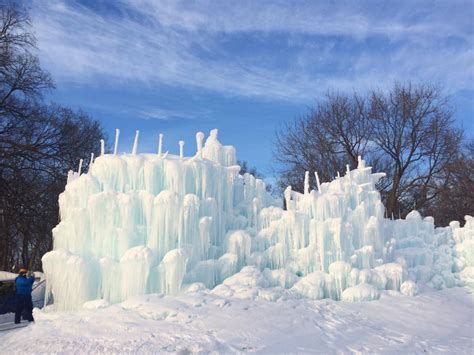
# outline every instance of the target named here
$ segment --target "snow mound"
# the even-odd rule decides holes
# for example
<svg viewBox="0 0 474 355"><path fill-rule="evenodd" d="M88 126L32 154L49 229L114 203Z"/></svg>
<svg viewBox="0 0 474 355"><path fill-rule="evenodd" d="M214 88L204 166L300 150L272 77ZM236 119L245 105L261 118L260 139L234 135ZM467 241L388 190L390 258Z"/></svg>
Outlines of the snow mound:
<svg viewBox="0 0 474 355"><path fill-rule="evenodd" d="M375 287L366 283L362 283L355 286L347 288L343 292L341 297L342 301L350 302L354 302L369 301L376 300L380 298L380 291Z"/></svg>
<svg viewBox="0 0 474 355"><path fill-rule="evenodd" d="M89 301L83 304L83 309L90 310L94 310L99 309L106 308L110 305L109 302L106 301L102 299L97 299L99 300L95 300Z"/></svg>
<svg viewBox="0 0 474 355"><path fill-rule="evenodd" d="M417 287L416 283L410 280L403 282L400 287L400 291L403 295L408 296L415 296L419 294L418 285Z"/></svg>

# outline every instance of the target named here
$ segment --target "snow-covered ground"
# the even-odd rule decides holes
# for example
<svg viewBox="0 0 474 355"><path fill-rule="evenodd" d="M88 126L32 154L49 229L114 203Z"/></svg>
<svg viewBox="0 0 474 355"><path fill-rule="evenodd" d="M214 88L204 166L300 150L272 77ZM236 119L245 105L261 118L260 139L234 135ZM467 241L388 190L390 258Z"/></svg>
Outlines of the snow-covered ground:
<svg viewBox="0 0 474 355"><path fill-rule="evenodd" d="M383 291L380 300L355 303L339 302L328 299L313 301L306 299L288 299L275 302L260 300L246 300L224 297L208 292L200 291L177 296L145 295L111 306L94 301L87 304L91 309L72 312L56 312L35 310L36 323L28 327L10 331L0 332L0 351L4 353L17 352L23 353L40 352L88 353L95 352L218 352L263 352L267 353L286 352L353 353L433 353L472 354L474 347L474 298L471 290L464 288L452 288L439 291L423 288L418 296L408 297L394 291ZM1 316L5 322L14 315Z"/></svg>

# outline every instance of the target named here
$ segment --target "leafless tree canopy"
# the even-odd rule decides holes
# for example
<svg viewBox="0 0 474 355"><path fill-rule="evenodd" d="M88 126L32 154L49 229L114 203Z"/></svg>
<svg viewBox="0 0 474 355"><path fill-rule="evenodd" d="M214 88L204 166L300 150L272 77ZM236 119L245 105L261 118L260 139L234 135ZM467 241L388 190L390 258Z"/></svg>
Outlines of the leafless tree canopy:
<svg viewBox="0 0 474 355"><path fill-rule="evenodd" d="M276 145L274 157L280 168L281 177L279 183L282 188L289 185L298 190L303 190L304 171L317 171L322 179L328 181L334 178L338 172L344 172L347 163L352 168L357 167L357 160L359 155L377 171L387 172L387 177L381 180L379 185L388 215L404 216L414 208L423 211L428 211L435 203L439 203L442 193L447 199L446 189L453 184L453 179L462 172L453 173L453 163L460 160L469 162L461 148L463 137L462 132L455 124L452 110L447 99L437 87L426 84L414 85L410 84L402 85L397 83L387 92L375 90L365 95L338 93L330 93L311 110L307 115L288 124L276 133ZM468 208L472 214L474 207L472 202ZM472 165L470 173L472 178Z"/></svg>
<svg viewBox="0 0 474 355"><path fill-rule="evenodd" d="M67 171L76 167L80 158L88 157L90 153L98 150L98 141L104 135L98 123L81 111L77 112L54 104L44 103L43 96L44 91L54 89L50 75L41 69L38 59L32 51L35 47L35 39L30 30L30 23L27 13L13 2L0 4L0 270L9 270L20 265L39 268L41 255L51 248L51 230L58 222L58 195L64 188Z"/></svg>

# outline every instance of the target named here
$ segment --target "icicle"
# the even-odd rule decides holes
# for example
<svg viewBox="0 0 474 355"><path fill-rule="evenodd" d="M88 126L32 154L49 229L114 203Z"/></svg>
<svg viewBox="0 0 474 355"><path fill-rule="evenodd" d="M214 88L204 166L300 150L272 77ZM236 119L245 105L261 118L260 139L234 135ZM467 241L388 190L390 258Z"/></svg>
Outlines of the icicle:
<svg viewBox="0 0 474 355"><path fill-rule="evenodd" d="M307 171L305 172L304 185L304 194L309 194L310 190L309 183L309 171Z"/></svg>
<svg viewBox="0 0 474 355"><path fill-rule="evenodd" d="M350 175L350 167L348 163L346 166L346 174L349 175Z"/></svg>
<svg viewBox="0 0 474 355"><path fill-rule="evenodd" d="M180 159L182 160L184 155L183 152L183 150L185 142L182 140L179 141L180 153Z"/></svg>
<svg viewBox="0 0 474 355"><path fill-rule="evenodd" d="M120 131L121 130L117 129L114 131L116 132L115 135L114 154L115 155L117 155L118 148L118 144L119 140Z"/></svg>
<svg viewBox="0 0 474 355"><path fill-rule="evenodd" d="M135 136L134 142L132 150L132 154L135 155L137 154L138 143L139 131L140 130L137 130Z"/></svg>
<svg viewBox="0 0 474 355"><path fill-rule="evenodd" d="M293 187L289 186L285 189L284 194L286 204L286 208L287 210L291 210L291 200L292 188Z"/></svg>
<svg viewBox="0 0 474 355"><path fill-rule="evenodd" d="M197 154L200 160L202 160L202 151L203 145L204 133L202 132L197 132L196 134L197 150Z"/></svg>
<svg viewBox="0 0 474 355"><path fill-rule="evenodd" d="M101 155L104 155L105 151L105 142L102 138L100 141L101 147Z"/></svg>
<svg viewBox="0 0 474 355"><path fill-rule="evenodd" d="M318 173L316 171L315 174L316 179L317 187L319 194L321 194L321 187Z"/></svg>
<svg viewBox="0 0 474 355"><path fill-rule="evenodd" d="M81 173L83 161L83 159L80 159L79 164L78 170L77 172L79 176Z"/></svg>
<svg viewBox="0 0 474 355"><path fill-rule="evenodd" d="M338 170L337 172L337 179L341 178L340 177L340 174Z"/></svg>
<svg viewBox="0 0 474 355"><path fill-rule="evenodd" d="M159 135L158 153L158 154L161 158L162 153L163 139L163 135L161 132Z"/></svg>
<svg viewBox="0 0 474 355"><path fill-rule="evenodd" d="M89 164L88 170L89 172L91 168L94 161L94 153L91 153L91 156Z"/></svg>

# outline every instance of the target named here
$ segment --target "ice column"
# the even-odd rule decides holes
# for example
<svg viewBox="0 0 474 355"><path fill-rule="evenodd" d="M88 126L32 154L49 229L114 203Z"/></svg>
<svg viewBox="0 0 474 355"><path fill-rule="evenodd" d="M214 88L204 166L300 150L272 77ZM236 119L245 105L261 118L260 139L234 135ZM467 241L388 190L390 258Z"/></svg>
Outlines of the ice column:
<svg viewBox="0 0 474 355"><path fill-rule="evenodd" d="M158 154L161 158L162 153L163 139L163 135L161 132L159 135L158 153Z"/></svg>
<svg viewBox="0 0 474 355"><path fill-rule="evenodd" d="M138 146L139 130L137 130L135 135L133 147L132 151L132 155L136 155L137 153Z"/></svg>
<svg viewBox="0 0 474 355"><path fill-rule="evenodd" d="M182 140L179 141L180 158L182 160L184 156L184 146L185 142Z"/></svg>
<svg viewBox="0 0 474 355"><path fill-rule="evenodd" d="M120 131L121 130L117 129L115 131L115 136L114 153L112 154L117 155L119 139Z"/></svg>

